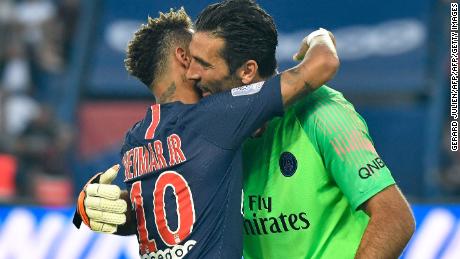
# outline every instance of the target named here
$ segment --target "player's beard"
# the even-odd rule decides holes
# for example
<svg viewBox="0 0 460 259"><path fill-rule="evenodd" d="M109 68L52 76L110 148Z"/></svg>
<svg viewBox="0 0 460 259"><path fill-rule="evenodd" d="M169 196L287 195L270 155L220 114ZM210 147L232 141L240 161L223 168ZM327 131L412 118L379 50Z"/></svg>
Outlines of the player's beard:
<svg viewBox="0 0 460 259"><path fill-rule="evenodd" d="M198 83L197 86L204 93L208 93L213 94L224 91L244 85L243 84L240 78L235 74L231 74L224 77L223 79L212 81L206 84Z"/></svg>

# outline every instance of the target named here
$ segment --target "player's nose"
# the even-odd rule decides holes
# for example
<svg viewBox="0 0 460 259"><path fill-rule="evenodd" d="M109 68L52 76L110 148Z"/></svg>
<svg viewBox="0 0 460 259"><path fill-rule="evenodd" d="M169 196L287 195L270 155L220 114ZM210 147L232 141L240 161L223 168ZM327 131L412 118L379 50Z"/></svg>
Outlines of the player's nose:
<svg viewBox="0 0 460 259"><path fill-rule="evenodd" d="M191 61L186 73L186 78L189 80L193 80L197 81L200 80L201 77L200 76L199 71L197 67L195 62L193 60Z"/></svg>

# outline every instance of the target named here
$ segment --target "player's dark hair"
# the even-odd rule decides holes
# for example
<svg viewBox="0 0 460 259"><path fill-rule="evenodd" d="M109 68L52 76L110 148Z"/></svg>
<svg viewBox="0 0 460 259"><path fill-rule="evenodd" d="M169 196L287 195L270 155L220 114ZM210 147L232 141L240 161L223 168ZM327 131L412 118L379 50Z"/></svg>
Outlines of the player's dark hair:
<svg viewBox="0 0 460 259"><path fill-rule="evenodd" d="M201 12L196 21L196 27L197 31L209 32L225 41L225 45L221 54L229 67L231 75L242 65L248 60L255 60L259 68L259 74L263 79L272 76L275 72L277 65L275 55L277 43L277 31L272 17L268 14L257 4L251 0L227 0L222 2L210 5Z"/></svg>
<svg viewBox="0 0 460 259"><path fill-rule="evenodd" d="M172 47L180 46L187 50L191 40L193 24L190 18L182 7L181 8L175 12L172 8L168 13L160 13L159 18L154 18L148 17L147 24L143 24L135 33L128 45L126 58L124 61L127 71L132 75L138 78L146 85L150 88L158 77L166 72L168 59L168 55Z"/></svg>

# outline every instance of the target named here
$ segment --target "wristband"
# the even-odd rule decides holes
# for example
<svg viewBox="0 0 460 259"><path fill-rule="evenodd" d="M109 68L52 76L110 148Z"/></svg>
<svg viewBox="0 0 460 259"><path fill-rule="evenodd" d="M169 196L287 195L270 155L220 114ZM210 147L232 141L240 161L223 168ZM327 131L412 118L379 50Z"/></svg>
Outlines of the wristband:
<svg viewBox="0 0 460 259"><path fill-rule="evenodd" d="M319 36L330 36L328 31L322 28L319 29L311 33L307 36L306 43L310 46L313 38Z"/></svg>

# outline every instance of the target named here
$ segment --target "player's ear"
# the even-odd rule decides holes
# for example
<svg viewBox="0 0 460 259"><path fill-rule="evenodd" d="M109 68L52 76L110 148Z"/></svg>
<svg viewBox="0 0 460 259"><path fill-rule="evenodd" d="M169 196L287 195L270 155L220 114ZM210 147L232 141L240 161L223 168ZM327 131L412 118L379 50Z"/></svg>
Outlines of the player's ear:
<svg viewBox="0 0 460 259"><path fill-rule="evenodd" d="M187 50L181 47L177 47L175 50L175 57L178 62L185 68L187 69L189 67L190 61L190 57L187 52Z"/></svg>
<svg viewBox="0 0 460 259"><path fill-rule="evenodd" d="M247 60L237 71L237 72L239 75L243 84L249 84L253 81L256 76L258 72L258 65L256 61L254 60Z"/></svg>

